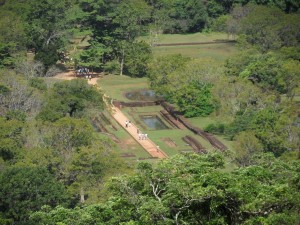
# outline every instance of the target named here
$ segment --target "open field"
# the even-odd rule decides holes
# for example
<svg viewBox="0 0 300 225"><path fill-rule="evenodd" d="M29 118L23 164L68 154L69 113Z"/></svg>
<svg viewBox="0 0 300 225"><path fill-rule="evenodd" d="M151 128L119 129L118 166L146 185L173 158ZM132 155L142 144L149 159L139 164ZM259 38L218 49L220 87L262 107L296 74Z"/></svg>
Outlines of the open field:
<svg viewBox="0 0 300 225"><path fill-rule="evenodd" d="M163 56L173 54L181 54L189 57L196 58L212 58L222 63L230 56L236 53L236 48L234 43L218 43L218 41L232 41L232 39L229 39L227 33L197 33L193 34L162 34L158 35L155 39L155 44L167 44L184 43L207 42L215 42L217 43L199 45L171 46L157 46L151 47L155 57ZM146 41L146 42L150 43L153 41L149 40L153 37L142 37L141 39Z"/></svg>
<svg viewBox="0 0 300 225"><path fill-rule="evenodd" d="M124 94L125 92L130 91L139 90L148 88L147 78L132 78L127 76L111 75L107 75L98 82L102 90L111 98L123 101L131 101L125 97Z"/></svg>
<svg viewBox="0 0 300 225"><path fill-rule="evenodd" d="M218 43L216 44L195 45L187 46L159 46L153 47L153 53L155 57L164 56L174 54L180 54L193 58L211 58L217 60L215 61L223 62L229 57L234 54L235 54L236 51L235 44L231 43Z"/></svg>
<svg viewBox="0 0 300 225"><path fill-rule="evenodd" d="M183 34L159 34L155 37L151 36L143 36L138 39L143 40L150 43L154 38L156 44L174 43L178 43L197 42L207 42L225 40L233 40L225 33L212 32L210 33L203 33Z"/></svg>

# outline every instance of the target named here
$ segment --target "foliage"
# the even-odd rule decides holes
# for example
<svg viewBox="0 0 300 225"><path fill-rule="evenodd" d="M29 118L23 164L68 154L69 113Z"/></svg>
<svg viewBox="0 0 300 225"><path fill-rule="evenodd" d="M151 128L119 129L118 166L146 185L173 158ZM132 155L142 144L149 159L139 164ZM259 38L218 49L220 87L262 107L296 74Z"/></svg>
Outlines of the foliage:
<svg viewBox="0 0 300 225"><path fill-rule="evenodd" d="M195 0L184 0L182 1L176 1L172 2L171 7L170 17L173 21L174 19L174 24L172 28L170 30L175 33L180 32L195 32L199 31L203 29L207 23L208 17L204 2Z"/></svg>
<svg viewBox="0 0 300 225"><path fill-rule="evenodd" d="M248 5L233 11L233 18L236 20L238 29L237 30L238 33L243 34L242 39L247 43L251 45L256 47L263 52L265 52L269 50L278 49L284 46L297 46L299 43L299 23L295 22L299 19L299 15L295 14L284 14L280 9L273 7L262 6L254 5Z"/></svg>
<svg viewBox="0 0 300 225"><path fill-rule="evenodd" d="M7 66L12 66L13 62L13 58L10 52L10 51L13 46L10 44L5 44L0 42L0 68L3 68Z"/></svg>
<svg viewBox="0 0 300 225"><path fill-rule="evenodd" d="M57 47L53 45L48 45L44 47L43 47L40 49L39 50L35 56L34 59L38 61L41 61L45 67L46 70L52 65L56 64L57 60L58 62L59 57L57 49Z"/></svg>
<svg viewBox="0 0 300 225"><path fill-rule="evenodd" d="M88 67L90 68L100 70L103 66L104 61L103 63L105 53L107 53L107 49L103 44L97 43L91 43L91 44L87 50L83 50L77 58L76 61L77 66L81 66Z"/></svg>
<svg viewBox="0 0 300 225"><path fill-rule="evenodd" d="M24 125L22 122L14 119L8 120L2 117L0 117L0 155L2 159L7 160L11 160L19 154L19 152L23 145L22 129Z"/></svg>
<svg viewBox="0 0 300 225"><path fill-rule="evenodd" d="M214 124L212 123L210 124L208 124L204 129L205 132L216 134L224 134L225 129L225 125L221 123Z"/></svg>
<svg viewBox="0 0 300 225"><path fill-rule="evenodd" d="M263 151L263 147L259 140L255 137L255 133L252 131L244 131L235 136L235 147L236 151L235 158L237 162L240 166L246 166L251 165L251 159L254 155L262 152Z"/></svg>
<svg viewBox="0 0 300 225"><path fill-rule="evenodd" d="M179 108L180 111L187 117L206 116L213 112L214 108L212 100L211 91L210 93L211 88L211 85L208 85L196 83L192 83L190 84L185 86L180 89L174 94L173 99Z"/></svg>
<svg viewBox="0 0 300 225"><path fill-rule="evenodd" d="M147 163L141 163L136 174L132 176L115 178L111 181L111 190L114 194L112 198L103 204L93 205L84 208L66 209L59 207L52 209L46 208L31 215L31 220L43 224L54 224L58 223L73 224L155 224L196 224L200 221L205 224L250 224L254 221L262 221L269 225L271 220L277 224L284 218L289 217L291 224L299 219L297 212L298 208L299 197L297 184L299 163L285 163L269 155L257 155L251 159L253 165L235 170L231 173L220 170L224 164L223 158L217 154L199 155L190 154L186 155L178 155L170 159L159 162L157 166L153 167Z"/></svg>
<svg viewBox="0 0 300 225"><path fill-rule="evenodd" d="M30 115L35 114L36 111L39 110L40 104L41 95L34 91L34 89L29 86L27 81L21 76L19 76L11 70L0 70L0 76L1 82L5 85L4 93L0 93L0 111L3 116L9 111L21 111Z"/></svg>
<svg viewBox="0 0 300 225"><path fill-rule="evenodd" d="M177 70L185 65L189 60L190 59L181 55L170 55L172 56L160 57L156 59L155 59L150 63L149 67L148 74L150 81L150 87L154 89L157 93L164 95L167 99L170 99L171 97L170 91L168 87L171 81L170 78L170 74L171 74Z"/></svg>
<svg viewBox="0 0 300 225"><path fill-rule="evenodd" d="M133 77L142 77L146 76L148 68L148 64L151 58L151 49L149 45L147 43L143 42L136 42L131 44L127 50L128 52L126 56L125 57L124 68L124 72L130 76Z"/></svg>
<svg viewBox="0 0 300 225"><path fill-rule="evenodd" d="M29 81L29 85L34 88L36 88L42 91L43 91L47 90L47 86L44 80L40 78L31 78Z"/></svg>
<svg viewBox="0 0 300 225"><path fill-rule="evenodd" d="M1 183L0 194L1 198L0 205L1 210L7 218L11 218L15 221L21 222L25 225L31 212L41 209L39 208L45 204L53 206L60 204L67 205L67 196L63 185L57 182L52 175L46 169L25 167L20 168L16 167L12 167L0 172L0 185Z"/></svg>
<svg viewBox="0 0 300 225"><path fill-rule="evenodd" d="M46 104L42 110L37 117L45 121L55 121L63 117L68 115L72 117L78 117L83 116L84 109L85 109L91 106L102 108L102 104L103 102L101 93L94 87L88 85L86 81L77 79L78 80L65 81L56 83L53 88L49 92L49 96Z"/></svg>

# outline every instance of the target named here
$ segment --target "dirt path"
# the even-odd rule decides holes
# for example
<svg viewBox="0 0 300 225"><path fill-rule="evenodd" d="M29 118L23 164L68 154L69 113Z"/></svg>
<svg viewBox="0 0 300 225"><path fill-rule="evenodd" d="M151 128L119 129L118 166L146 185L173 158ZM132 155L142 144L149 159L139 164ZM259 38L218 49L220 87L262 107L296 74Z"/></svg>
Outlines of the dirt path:
<svg viewBox="0 0 300 225"><path fill-rule="evenodd" d="M138 142L152 157L161 158L167 158L168 156L152 141L148 138L145 140L139 140L138 134L137 133L137 129L138 129L132 122L129 127L126 128L125 123L129 119L116 107L114 107L113 110L113 115L112 115L117 122ZM67 72L61 73L55 76L55 78L60 79L69 80L76 79L76 78L73 71L69 71ZM98 76L97 76L87 81L91 85L96 85L99 78Z"/></svg>
<svg viewBox="0 0 300 225"><path fill-rule="evenodd" d="M74 71L71 70L71 71L60 73L55 76L55 78L60 79L66 80L70 80L78 78L74 76ZM92 74L93 78L89 79L88 82L88 83L92 85L96 85L97 83L98 78L99 80L98 74ZM81 78L84 79L86 78Z"/></svg>

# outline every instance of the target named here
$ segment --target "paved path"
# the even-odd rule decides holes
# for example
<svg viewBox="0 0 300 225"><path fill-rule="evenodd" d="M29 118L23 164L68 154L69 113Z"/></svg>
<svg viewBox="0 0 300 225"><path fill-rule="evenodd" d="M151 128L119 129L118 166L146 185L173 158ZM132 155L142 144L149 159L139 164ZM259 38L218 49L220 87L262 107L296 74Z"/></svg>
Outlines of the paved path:
<svg viewBox="0 0 300 225"><path fill-rule="evenodd" d="M113 116L116 121L136 140L152 157L161 158L166 158L168 157L160 148L158 149L154 142L153 142L148 138L145 140L139 140L137 129L138 129L132 122L127 129L125 124L128 119L117 107L114 107L113 112L114 110Z"/></svg>

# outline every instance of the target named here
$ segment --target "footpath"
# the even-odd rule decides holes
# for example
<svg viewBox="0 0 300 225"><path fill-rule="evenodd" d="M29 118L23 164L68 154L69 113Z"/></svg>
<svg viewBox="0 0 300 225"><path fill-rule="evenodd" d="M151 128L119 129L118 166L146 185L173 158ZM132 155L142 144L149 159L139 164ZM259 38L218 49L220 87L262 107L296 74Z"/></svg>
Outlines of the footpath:
<svg viewBox="0 0 300 225"><path fill-rule="evenodd" d="M128 124L128 127L126 127L126 121L129 121L127 117L116 107L114 107L113 110L113 115L112 115L117 122L137 141L152 157L159 158L167 158L168 156L152 141L149 138L142 140L139 139L138 131L139 129L132 123Z"/></svg>

